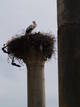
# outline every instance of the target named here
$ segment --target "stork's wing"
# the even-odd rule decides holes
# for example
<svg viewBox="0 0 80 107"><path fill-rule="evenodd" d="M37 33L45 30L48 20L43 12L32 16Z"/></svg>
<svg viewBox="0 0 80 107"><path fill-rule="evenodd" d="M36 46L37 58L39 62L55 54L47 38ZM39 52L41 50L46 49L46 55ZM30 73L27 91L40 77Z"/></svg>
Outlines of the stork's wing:
<svg viewBox="0 0 80 107"><path fill-rule="evenodd" d="M27 27L26 32L27 33L31 33L34 28L36 27L36 23L33 23L33 24Z"/></svg>

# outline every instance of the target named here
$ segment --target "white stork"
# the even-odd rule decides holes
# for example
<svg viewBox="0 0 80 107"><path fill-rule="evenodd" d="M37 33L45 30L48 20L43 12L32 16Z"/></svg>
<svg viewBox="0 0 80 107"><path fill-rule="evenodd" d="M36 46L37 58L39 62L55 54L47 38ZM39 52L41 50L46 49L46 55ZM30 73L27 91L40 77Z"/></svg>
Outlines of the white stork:
<svg viewBox="0 0 80 107"><path fill-rule="evenodd" d="M32 32L32 31L37 25L35 21L33 21L32 24L27 27L26 32L27 34Z"/></svg>

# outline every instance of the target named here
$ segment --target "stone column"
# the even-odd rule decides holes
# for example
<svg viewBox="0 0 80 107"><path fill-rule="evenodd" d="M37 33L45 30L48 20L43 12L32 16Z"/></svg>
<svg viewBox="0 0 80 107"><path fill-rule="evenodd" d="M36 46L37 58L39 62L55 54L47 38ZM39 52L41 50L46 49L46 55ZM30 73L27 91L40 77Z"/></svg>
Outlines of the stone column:
<svg viewBox="0 0 80 107"><path fill-rule="evenodd" d="M40 57L42 57L40 53L36 52L32 49L31 50L31 51L29 55L27 60L25 60L25 63L27 67L27 86L28 100L28 107L45 107L45 85L44 70L44 66L45 62L43 58Z"/></svg>
<svg viewBox="0 0 80 107"><path fill-rule="evenodd" d="M59 70L59 107L80 107L80 0L57 0L58 18L58 54Z"/></svg>

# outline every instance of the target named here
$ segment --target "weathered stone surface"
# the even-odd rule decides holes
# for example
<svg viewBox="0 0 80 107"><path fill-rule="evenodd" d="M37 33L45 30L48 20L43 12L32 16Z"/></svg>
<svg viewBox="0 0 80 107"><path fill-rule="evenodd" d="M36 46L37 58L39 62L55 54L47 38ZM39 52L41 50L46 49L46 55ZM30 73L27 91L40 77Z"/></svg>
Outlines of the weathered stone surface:
<svg viewBox="0 0 80 107"><path fill-rule="evenodd" d="M80 107L80 0L74 1L76 0L57 0L58 2L58 33L58 51L59 73L59 107Z"/></svg>
<svg viewBox="0 0 80 107"><path fill-rule="evenodd" d="M58 9L57 7L58 17L58 25L60 26L65 24L66 23L71 23L69 24L74 23L80 23L80 0L75 0L77 1L73 0L57 0L57 5Z"/></svg>
<svg viewBox="0 0 80 107"><path fill-rule="evenodd" d="M62 27L59 32L59 37L61 34L61 37L59 39L59 69L60 67L59 72L59 79L60 91L59 89L60 95L60 107L80 107L80 29L77 24L77 26L75 26L70 25L66 27L64 26Z"/></svg>
<svg viewBox="0 0 80 107"><path fill-rule="evenodd" d="M28 87L27 85L28 89L28 107L45 107L45 86L44 71L44 62L40 61L41 60L37 61L39 60L35 60L33 61L29 61L28 63L28 60L26 64L27 68L27 83Z"/></svg>

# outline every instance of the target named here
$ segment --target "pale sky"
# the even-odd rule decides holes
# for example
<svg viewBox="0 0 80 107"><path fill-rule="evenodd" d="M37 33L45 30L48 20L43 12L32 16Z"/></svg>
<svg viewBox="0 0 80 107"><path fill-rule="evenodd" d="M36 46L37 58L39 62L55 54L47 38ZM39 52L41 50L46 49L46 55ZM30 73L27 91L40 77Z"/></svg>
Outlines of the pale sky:
<svg viewBox="0 0 80 107"><path fill-rule="evenodd" d="M0 68L1 66L0 73L0 107L27 107L27 74L26 67L25 65L20 68L15 67L10 64L7 59L8 58L7 55L2 52L1 48L6 41L7 41L13 36L18 33L18 34L23 33L27 26L31 24L34 19L37 23L37 27L34 31L50 32L57 36L57 15L56 10L57 12L56 5L57 0L0 0ZM57 61L57 55L55 55L52 59L46 62L45 67L45 76L46 102L46 107L58 107L58 80ZM57 52L57 49L56 50Z"/></svg>

